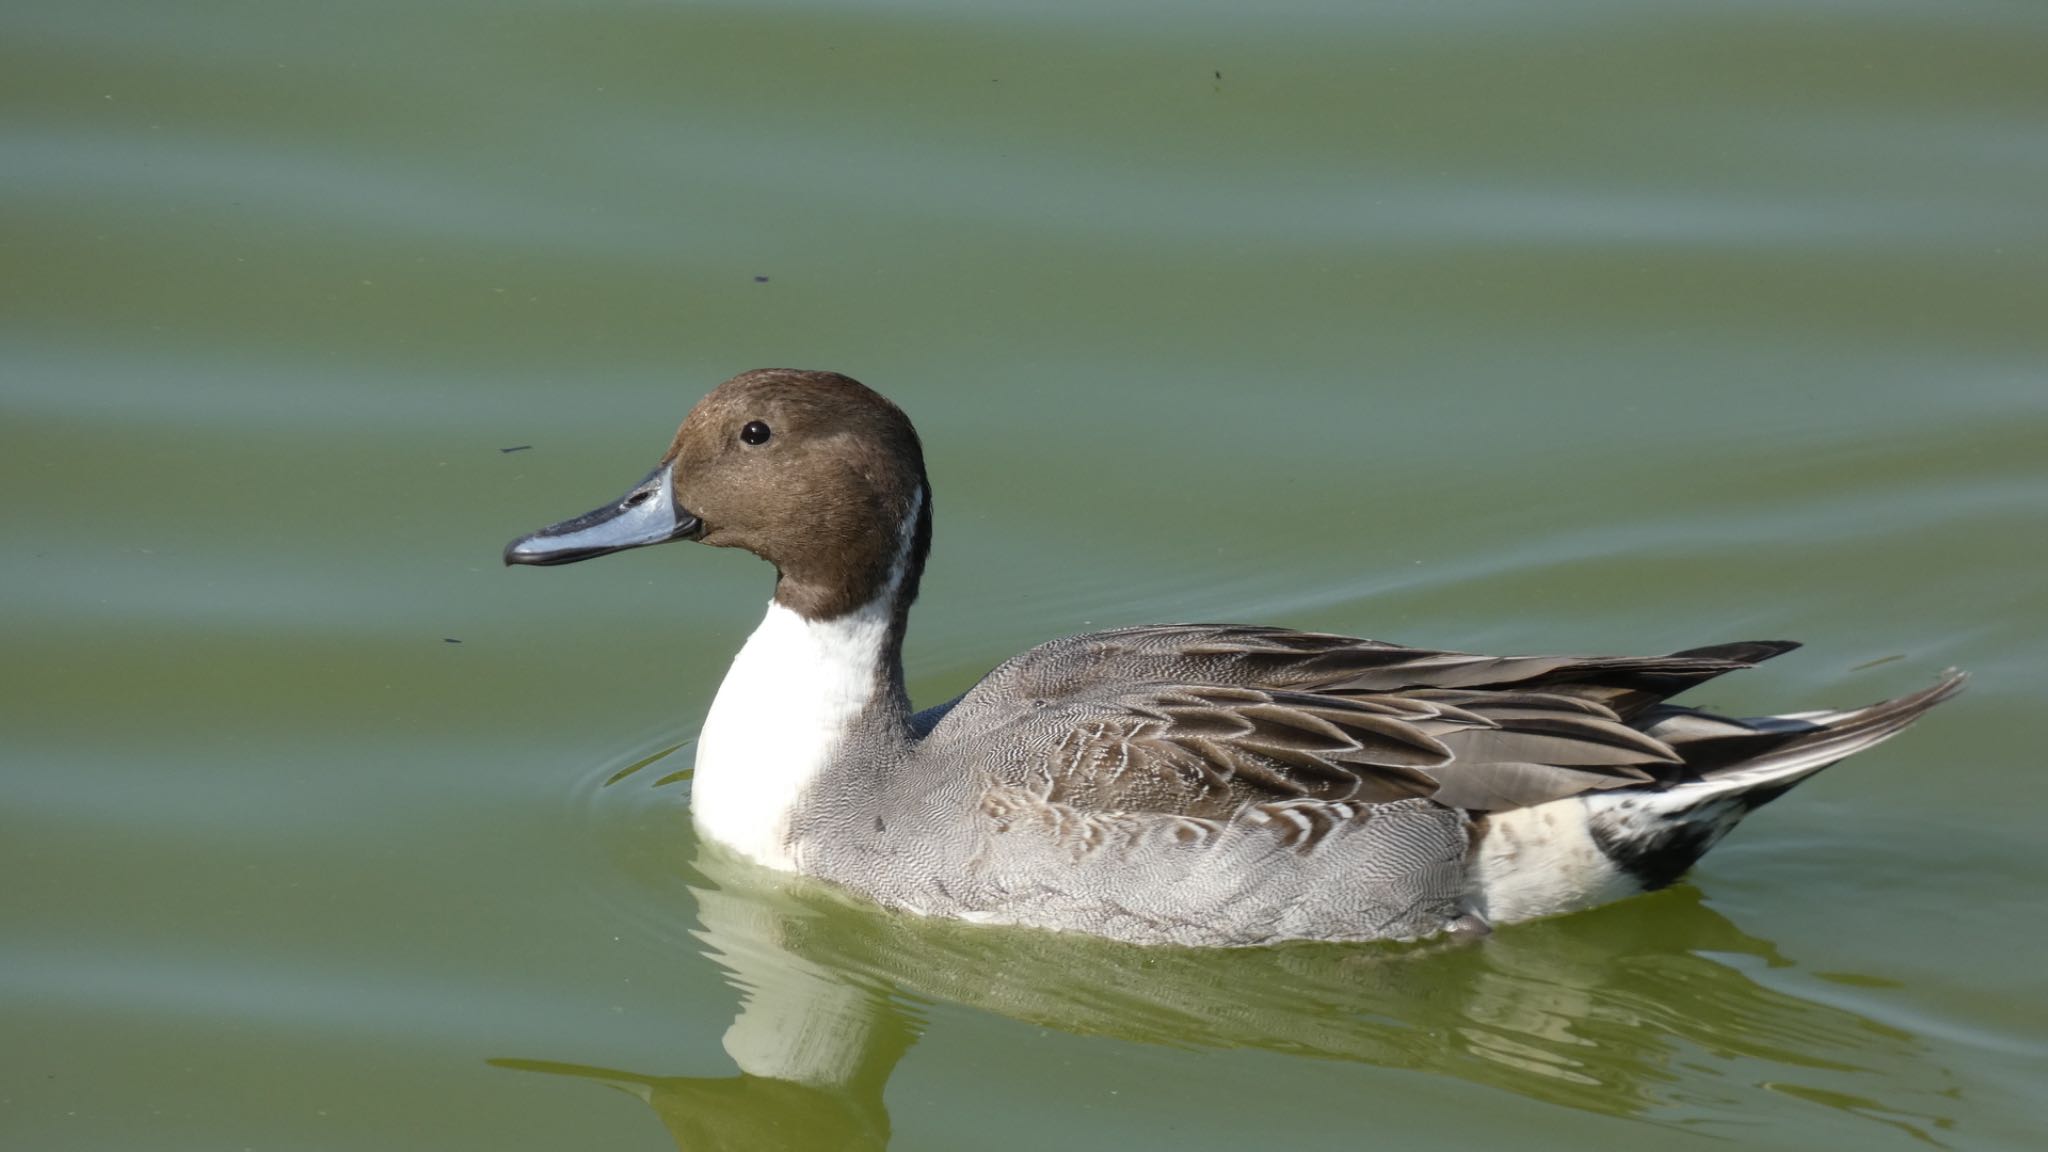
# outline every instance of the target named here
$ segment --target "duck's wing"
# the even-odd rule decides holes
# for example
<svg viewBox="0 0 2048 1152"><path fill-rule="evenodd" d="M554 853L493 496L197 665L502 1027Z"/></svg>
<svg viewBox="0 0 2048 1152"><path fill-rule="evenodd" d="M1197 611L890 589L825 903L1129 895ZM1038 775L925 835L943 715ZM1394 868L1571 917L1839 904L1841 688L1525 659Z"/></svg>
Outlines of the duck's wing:
<svg viewBox="0 0 2048 1152"><path fill-rule="evenodd" d="M1081 809L1226 817L1249 804L1357 807L1426 796L1453 807L1476 809L1519 807L1591 790L1654 782L1681 763L1670 745L1635 730L1604 706L1567 696L1530 692L1415 691L1410 693L1341 695L1231 686L1147 685L1047 709L1038 723L1020 715L1011 731L1039 733L1009 779L1049 802Z"/></svg>
<svg viewBox="0 0 2048 1152"><path fill-rule="evenodd" d="M1683 772L1683 757L1668 744L1631 726L1628 715L1706 678L1788 649L1788 644L1736 645L1651 658L1486 657L1275 629L1216 626L1160 626L1076 636L1035 649L991 673L936 725L935 739L968 733L995 751L1000 785L1062 810L1167 814L1214 821L1245 812L1281 815L1307 833L1328 820L1347 820L1361 806L1423 796L1454 808L1497 811L1607 788L1675 781Z"/></svg>
<svg viewBox="0 0 2048 1152"><path fill-rule="evenodd" d="M1756 641L1720 645L1649 657L1493 656L1421 648L1338 635L1258 626L1178 624L1132 627L1066 637L1033 648L992 671L971 693L1020 698L1059 696L1103 686L1140 683L1212 684L1349 695L1404 692L1421 689L1541 691L1600 703L1625 719L1712 677L1755 664L1798 647L1795 641Z"/></svg>

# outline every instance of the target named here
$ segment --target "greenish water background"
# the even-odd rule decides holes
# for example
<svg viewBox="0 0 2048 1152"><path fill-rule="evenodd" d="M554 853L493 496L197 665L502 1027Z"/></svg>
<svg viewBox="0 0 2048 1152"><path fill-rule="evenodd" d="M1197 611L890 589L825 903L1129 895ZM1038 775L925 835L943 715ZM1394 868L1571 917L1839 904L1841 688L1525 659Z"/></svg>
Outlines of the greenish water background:
<svg viewBox="0 0 2048 1152"><path fill-rule="evenodd" d="M21 1149L743 1147L973 1148L1524 1147L2032 1148L2048 1137L2048 857L2040 846L2048 650L2048 12L2030 4L791 3L44 3L0 9L0 688L0 1142ZM768 589L749 557L674 547L548 573L500 569L504 539L603 500L643 473L693 399L737 369L836 367L891 393L921 424L937 491L938 546L908 651L914 693L937 701L1030 641L1087 627L1178 618L1272 622L1467 649L1652 652L1743 637L1800 637L1811 647L1700 695L1732 710L1860 704L1968 666L1973 688L1908 736L1821 777L1752 821L1677 890L1452 951L1369 949L1193 956L908 923L722 870L690 841L684 750L618 774L687 740ZM723 1038L742 995L808 1020L852 1056L830 1084L739 1079Z"/></svg>

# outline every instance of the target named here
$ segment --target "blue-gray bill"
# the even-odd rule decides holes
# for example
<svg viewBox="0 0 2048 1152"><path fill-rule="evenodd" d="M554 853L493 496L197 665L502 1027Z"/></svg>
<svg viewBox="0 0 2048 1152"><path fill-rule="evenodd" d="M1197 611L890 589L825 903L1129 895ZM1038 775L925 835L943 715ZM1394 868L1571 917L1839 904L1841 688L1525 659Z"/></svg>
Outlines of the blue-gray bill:
<svg viewBox="0 0 2048 1152"><path fill-rule="evenodd" d="M511 541L503 553L504 563L546 566L565 564L624 550L693 537L702 531L702 521L675 502L672 465L665 460L617 501Z"/></svg>

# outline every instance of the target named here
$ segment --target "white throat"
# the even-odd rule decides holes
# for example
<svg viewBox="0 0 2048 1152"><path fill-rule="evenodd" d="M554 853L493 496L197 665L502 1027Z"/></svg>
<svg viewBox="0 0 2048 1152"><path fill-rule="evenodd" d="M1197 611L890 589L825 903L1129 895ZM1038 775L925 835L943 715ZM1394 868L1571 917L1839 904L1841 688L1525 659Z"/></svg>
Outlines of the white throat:
<svg viewBox="0 0 2048 1152"><path fill-rule="evenodd" d="M829 621L811 621L776 602L735 658L708 713L697 745L692 797L693 818L700 835L716 840L761 864L786 871L798 870L797 847L792 841L792 818L807 789L833 760L848 731L879 690L892 609L886 594L859 610Z"/></svg>
<svg viewBox="0 0 2048 1152"><path fill-rule="evenodd" d="M802 868L801 847L793 836L794 816L812 785L835 761L849 732L886 682L895 597L905 577L912 536L921 511L921 495L898 530L901 543L890 576L876 596L859 609L827 621L811 620L772 600L763 620L734 659L708 713L697 745L692 794L693 820L700 834L768 867L794 872Z"/></svg>

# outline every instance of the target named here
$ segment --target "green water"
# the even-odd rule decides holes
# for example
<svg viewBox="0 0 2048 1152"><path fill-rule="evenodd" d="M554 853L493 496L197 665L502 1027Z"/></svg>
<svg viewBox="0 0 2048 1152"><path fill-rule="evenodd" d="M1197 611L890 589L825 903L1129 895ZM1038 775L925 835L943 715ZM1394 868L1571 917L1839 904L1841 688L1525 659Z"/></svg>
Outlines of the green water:
<svg viewBox="0 0 2048 1152"><path fill-rule="evenodd" d="M2048 647L2048 13L2029 3L1391 5L1174 3L58 2L0 8L0 927L0 1143L11 1149L1108 1148L2039 1148L2048 1138L2048 856L2041 847ZM688 826L685 746L768 588L751 557L676 546L549 572L500 568L506 538L591 506L642 475L696 396L740 368L835 367L894 395L921 424L937 492L937 550L908 650L913 692L934 702L1033 640L1094 626L1185 618L1270 622L1475 650L1653 652L1739 638L1799 637L1811 647L1699 694L1732 710L1861 704L1967 666L1973 688L1904 738L1828 773L1755 818L1675 890L1459 948L1296 949L1209 956L911 922L757 878L698 851Z"/></svg>

